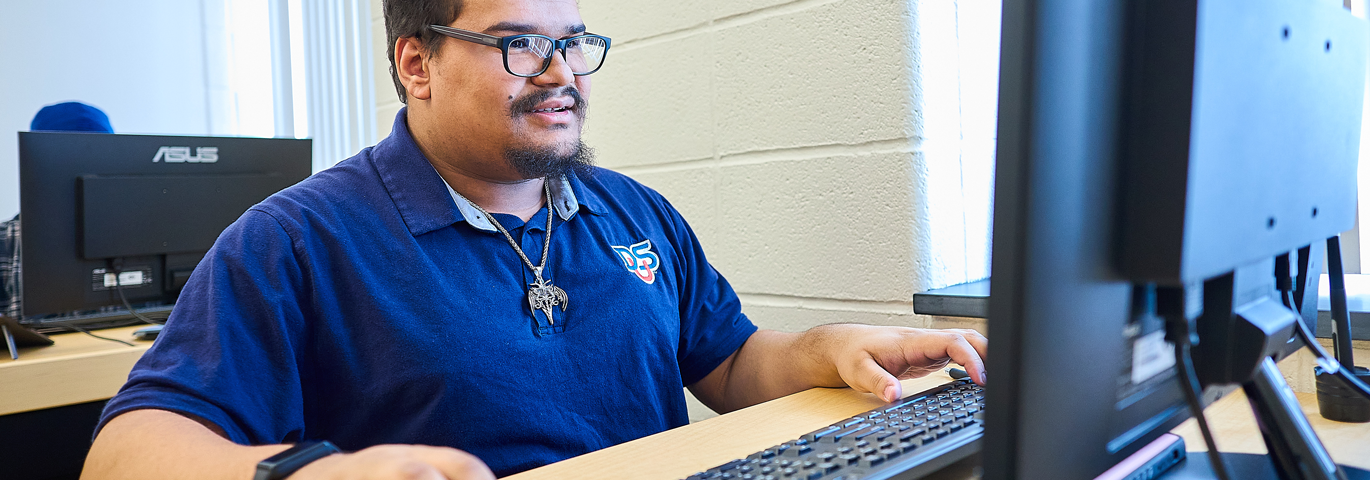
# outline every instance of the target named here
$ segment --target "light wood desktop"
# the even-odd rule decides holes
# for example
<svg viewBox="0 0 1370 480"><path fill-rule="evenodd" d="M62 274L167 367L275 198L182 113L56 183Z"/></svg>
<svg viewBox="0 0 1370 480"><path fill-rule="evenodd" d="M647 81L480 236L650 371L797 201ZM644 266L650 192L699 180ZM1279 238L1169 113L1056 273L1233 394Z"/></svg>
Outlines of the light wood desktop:
<svg viewBox="0 0 1370 480"><path fill-rule="evenodd" d="M598 478L680 478L793 438L883 404L873 396L846 389L816 388L769 402L508 477L515 480ZM76 334L53 335L56 345L21 349L19 361L0 357L0 385L5 386L0 397L0 414L9 414L106 399L117 392L137 358L150 347L152 342L132 340L132 332L136 327L98 331L101 335L131 341L135 348ZM1312 425L1337 462L1370 470L1370 424L1350 424L1327 421L1318 414L1315 395L1299 393L1298 397ZM1213 404L1206 411L1221 451L1264 454L1264 446L1244 397L1238 391ZM951 380L945 373L904 381L904 390L907 395ZM1189 451L1203 451L1203 442L1192 419L1174 430L1184 437Z"/></svg>
<svg viewBox="0 0 1370 480"><path fill-rule="evenodd" d="M19 360L11 360L8 355L0 356L0 384L3 388L0 398L0 415L4 415L102 400L112 397L125 382L134 364L151 345L151 341L134 340L131 332L144 326L134 326L93 332L98 335L134 343L133 347L76 333L51 335L55 342L52 346L19 348Z"/></svg>

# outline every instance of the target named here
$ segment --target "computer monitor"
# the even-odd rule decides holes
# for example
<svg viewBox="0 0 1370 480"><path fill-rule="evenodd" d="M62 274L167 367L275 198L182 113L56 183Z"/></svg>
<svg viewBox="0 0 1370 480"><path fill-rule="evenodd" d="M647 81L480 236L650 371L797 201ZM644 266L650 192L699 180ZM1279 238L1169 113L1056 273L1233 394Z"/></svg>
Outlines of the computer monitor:
<svg viewBox="0 0 1370 480"><path fill-rule="evenodd" d="M1253 342L1242 321L1257 318L1293 321L1276 277L1278 259L1353 227L1356 213L1356 167L1366 63L1366 28L1337 2L1268 0L1004 0L992 274L988 331L991 342L983 455L985 478L1094 478L1191 416L1167 332L1168 320L1190 321L1199 334L1194 357L1206 405L1237 386L1221 377L1269 373L1260 367L1229 362L1238 353L1276 360L1300 347L1287 325L1266 331L1266 343ZM1316 271L1302 285L1316 291Z"/></svg>
<svg viewBox="0 0 1370 480"><path fill-rule="evenodd" d="M64 325L92 328L132 323L125 301L150 318L166 317L190 273L221 232L250 207L275 192L306 178L311 172L311 140L289 139L136 135L120 134L19 132L21 205L22 311L20 322L45 331Z"/></svg>

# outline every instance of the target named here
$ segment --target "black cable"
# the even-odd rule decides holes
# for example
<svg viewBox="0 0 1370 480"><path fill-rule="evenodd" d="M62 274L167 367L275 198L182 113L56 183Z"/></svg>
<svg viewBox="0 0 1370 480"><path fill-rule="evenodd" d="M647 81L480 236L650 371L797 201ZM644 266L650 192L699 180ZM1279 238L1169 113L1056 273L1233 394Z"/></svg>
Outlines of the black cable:
<svg viewBox="0 0 1370 480"><path fill-rule="evenodd" d="M132 347L136 346L135 344L121 340L97 335L88 330L72 324L52 323L48 325L52 325L80 332L92 337L103 340L120 343Z"/></svg>
<svg viewBox="0 0 1370 480"><path fill-rule="evenodd" d="M115 289L119 297L123 304L130 313L139 320L152 325L162 325L164 322L157 322L136 311L131 305L126 298L123 291L122 284L117 278L118 273L116 271L116 284Z"/></svg>
<svg viewBox="0 0 1370 480"><path fill-rule="evenodd" d="M1357 392L1367 399L1370 399L1370 386L1359 380L1351 369L1343 368L1340 363L1323 349L1303 322L1299 321L1296 325L1296 334L1314 354L1316 362L1328 373L1336 376L1345 382L1347 388Z"/></svg>
<svg viewBox="0 0 1370 480"><path fill-rule="evenodd" d="M161 325L164 323L154 321L134 309L134 308L126 298L124 294L122 280L119 278L122 272L121 267L122 263L122 259L117 259L110 261L109 267L115 275L114 288L124 306L125 306L129 313L142 322L153 325Z"/></svg>
<svg viewBox="0 0 1370 480"><path fill-rule="evenodd" d="M1347 308L1343 269L1339 236L1333 236L1326 239L1329 286L1330 313L1333 335L1333 345L1336 360L1341 363L1343 368L1354 370L1354 357L1350 328L1349 312Z"/></svg>
<svg viewBox="0 0 1370 480"><path fill-rule="evenodd" d="M1175 345L1176 362L1180 366L1179 370L1181 386L1192 414L1196 420L1207 448L1207 453L1214 472L1219 480L1229 480L1228 473L1208 424L1199 396L1200 390L1196 372L1192 360L1188 332L1186 332Z"/></svg>

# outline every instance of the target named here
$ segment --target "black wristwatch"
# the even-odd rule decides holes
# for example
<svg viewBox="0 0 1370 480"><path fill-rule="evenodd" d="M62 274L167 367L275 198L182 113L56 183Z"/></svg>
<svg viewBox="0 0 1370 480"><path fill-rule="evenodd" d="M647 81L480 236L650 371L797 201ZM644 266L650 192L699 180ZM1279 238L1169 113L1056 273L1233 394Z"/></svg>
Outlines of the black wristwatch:
<svg viewBox="0 0 1370 480"><path fill-rule="evenodd" d="M292 447L258 463L254 480L283 480L306 465L317 460L342 451L329 441L306 441L297 444Z"/></svg>

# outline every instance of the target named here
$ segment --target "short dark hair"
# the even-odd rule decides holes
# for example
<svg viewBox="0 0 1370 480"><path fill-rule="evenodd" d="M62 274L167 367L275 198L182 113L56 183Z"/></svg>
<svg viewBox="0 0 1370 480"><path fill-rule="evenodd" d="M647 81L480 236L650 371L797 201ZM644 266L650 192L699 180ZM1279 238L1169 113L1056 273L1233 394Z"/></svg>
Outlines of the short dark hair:
<svg viewBox="0 0 1370 480"><path fill-rule="evenodd" d="M429 25L448 25L457 19L463 5L463 0L383 0L384 17L388 43L386 51L390 64L390 72L401 102L407 104L407 93L404 85L400 82L395 61L395 46L398 39L408 37L419 38L423 50L431 56L437 55L444 37L431 31Z"/></svg>

